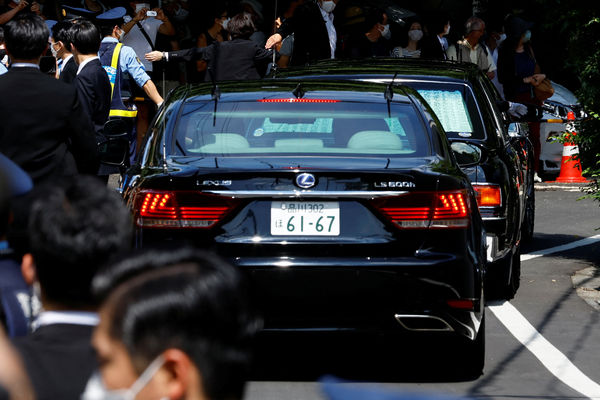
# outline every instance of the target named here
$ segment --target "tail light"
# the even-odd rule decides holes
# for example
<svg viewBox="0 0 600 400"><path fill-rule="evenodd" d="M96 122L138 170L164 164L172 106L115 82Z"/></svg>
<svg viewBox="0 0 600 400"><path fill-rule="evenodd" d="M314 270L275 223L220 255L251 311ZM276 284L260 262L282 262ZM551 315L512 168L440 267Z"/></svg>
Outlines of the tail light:
<svg viewBox="0 0 600 400"><path fill-rule="evenodd" d="M500 207L502 204L502 200L501 191L499 185L485 184L476 184L472 186L476 192L476 196L477 203L479 207Z"/></svg>
<svg viewBox="0 0 600 400"><path fill-rule="evenodd" d="M466 190L438 192L419 192L411 193L401 196L375 200L374 205L381 213L399 227L405 229L417 229L430 228L434 229L457 228L464 228L468 226L470 221L469 196Z"/></svg>
<svg viewBox="0 0 600 400"><path fill-rule="evenodd" d="M156 228L210 228L222 220L236 206L236 200L190 191L148 191L142 190L135 196L136 224L141 227Z"/></svg>

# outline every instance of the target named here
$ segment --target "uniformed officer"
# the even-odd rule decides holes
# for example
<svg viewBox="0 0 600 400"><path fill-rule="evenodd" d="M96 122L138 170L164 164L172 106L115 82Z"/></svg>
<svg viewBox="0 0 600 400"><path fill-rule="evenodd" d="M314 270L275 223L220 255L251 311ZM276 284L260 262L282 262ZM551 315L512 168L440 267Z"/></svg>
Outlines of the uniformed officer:
<svg viewBox="0 0 600 400"><path fill-rule="evenodd" d="M119 42L124 32L121 27L126 11L124 7L117 7L95 17L103 37L99 53L101 63L108 73L112 88L112 102L109 118L119 118L130 119L133 131L135 127L134 119L138 113L131 97L131 91L133 82L142 89L151 100L158 106L162 105L163 100L151 78L146 72L143 65L132 48ZM135 142L136 136L132 132L131 141Z"/></svg>

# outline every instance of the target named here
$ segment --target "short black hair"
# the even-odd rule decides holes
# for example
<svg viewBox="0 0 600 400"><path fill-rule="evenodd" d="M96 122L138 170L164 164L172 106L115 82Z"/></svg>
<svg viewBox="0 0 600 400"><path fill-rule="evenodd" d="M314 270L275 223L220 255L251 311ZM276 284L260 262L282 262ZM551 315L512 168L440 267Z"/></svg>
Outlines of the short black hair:
<svg viewBox="0 0 600 400"><path fill-rule="evenodd" d="M117 194L95 177L89 176L78 176L65 179L46 187L31 208L29 227L30 248L34 258L38 279L43 292L48 300L73 308L94 307L96 303L91 292L91 283L93 277L100 267L129 247L131 243L132 224L130 214Z"/></svg>
<svg viewBox="0 0 600 400"><path fill-rule="evenodd" d="M134 255L101 271L94 280L94 291L107 299L103 307L110 319L108 330L111 337L124 344L139 374L154 359L169 348L178 348L190 357L200 372L204 389L209 399L241 399L249 371L253 340L263 324L251 309L246 283L238 270L214 254L188 248L165 251L151 250Z"/></svg>
<svg viewBox="0 0 600 400"><path fill-rule="evenodd" d="M70 30L72 23L68 21L58 21L52 28L52 37L55 42L63 42L68 47L71 41L70 34Z"/></svg>
<svg viewBox="0 0 600 400"><path fill-rule="evenodd" d="M41 57L47 46L50 33L43 19L35 14L26 13L17 16L4 25L5 34L5 44L8 51L14 59L27 60L32 60Z"/></svg>
<svg viewBox="0 0 600 400"><path fill-rule="evenodd" d="M74 21L69 29L69 33L72 45L76 48L79 53L87 55L99 53L102 37L98 29L91 21L81 18Z"/></svg>
<svg viewBox="0 0 600 400"><path fill-rule="evenodd" d="M235 15L231 18L228 24L227 29L233 38L248 38L256 31L256 27L251 14L244 12Z"/></svg>

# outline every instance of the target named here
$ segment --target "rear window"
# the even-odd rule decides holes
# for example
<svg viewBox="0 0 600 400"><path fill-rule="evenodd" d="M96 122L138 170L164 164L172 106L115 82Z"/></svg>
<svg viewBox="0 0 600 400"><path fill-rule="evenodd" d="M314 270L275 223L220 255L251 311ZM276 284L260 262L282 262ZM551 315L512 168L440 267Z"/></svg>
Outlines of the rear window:
<svg viewBox="0 0 600 400"><path fill-rule="evenodd" d="M478 108L472 93L466 85L458 84L429 82L431 83L420 82L408 84L415 88L427 102L439 119L449 138L464 138L485 139L485 133Z"/></svg>
<svg viewBox="0 0 600 400"><path fill-rule="evenodd" d="M275 155L339 155L368 156L379 155L399 157L428 156L431 151L428 135L421 118L411 103L391 103L389 113L387 103L366 103L345 101L326 103L276 102L271 102L250 101L232 102L219 102L216 107L213 101L187 103L175 128L173 152L177 155L192 156L204 155L208 156Z"/></svg>

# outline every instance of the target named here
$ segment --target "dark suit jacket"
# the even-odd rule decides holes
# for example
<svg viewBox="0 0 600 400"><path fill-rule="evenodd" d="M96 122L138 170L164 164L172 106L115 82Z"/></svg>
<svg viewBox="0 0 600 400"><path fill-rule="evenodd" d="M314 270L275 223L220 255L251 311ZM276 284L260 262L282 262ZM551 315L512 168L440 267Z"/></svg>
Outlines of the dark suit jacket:
<svg viewBox="0 0 600 400"><path fill-rule="evenodd" d="M331 58L331 49L325 21L317 3L312 1L307 1L297 7L292 17L285 20L278 31L284 38L294 32L294 44L291 65L304 65L319 60Z"/></svg>
<svg viewBox="0 0 600 400"><path fill-rule="evenodd" d="M91 123L77 98L76 89L72 86L41 73L38 69L25 67L14 67L0 77L0 150L28 173L36 184L57 177L74 175L78 172L95 173L98 167L97 147Z"/></svg>
<svg viewBox="0 0 600 400"><path fill-rule="evenodd" d="M169 52L169 60L184 60L188 61L192 60L203 59L207 61L209 69L204 77L206 81L212 80L211 71L216 73L215 80L236 80L259 79L263 73L269 61L272 61L272 51L264 49L248 39L237 38L232 40L219 43L216 42L207 47L201 48L194 48Z"/></svg>
<svg viewBox="0 0 600 400"><path fill-rule="evenodd" d="M76 63L75 62L74 57L71 57L67 63L62 69L59 79L65 82L66 83L70 83L74 82L75 79L77 74L78 67Z"/></svg>
<svg viewBox="0 0 600 400"><path fill-rule="evenodd" d="M442 60L447 60L447 56L437 36L438 35L427 35L422 39L421 44L421 58L427 59Z"/></svg>
<svg viewBox="0 0 600 400"><path fill-rule="evenodd" d="M22 358L29 376L32 382L38 400L70 400L79 400L81 395L90 376L97 367L97 360L91 344L91 338L94 327L90 326L67 324L54 324L41 327L27 337L15 339L14 343Z"/></svg>
<svg viewBox="0 0 600 400"><path fill-rule="evenodd" d="M84 110L90 117L97 135L101 134L103 127L109 116L111 101L111 85L107 74L98 59L94 59L86 64L76 77L75 81L79 98L82 103Z"/></svg>

